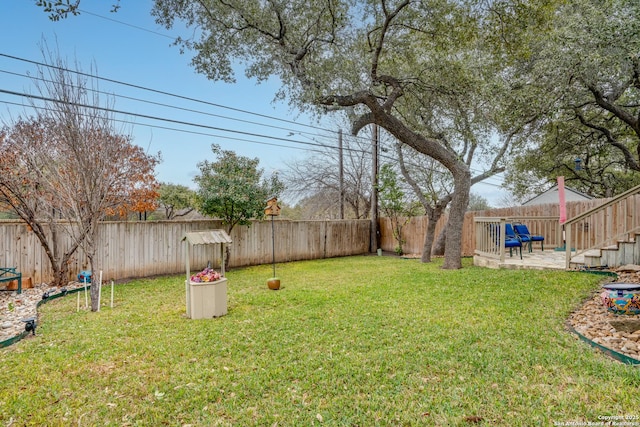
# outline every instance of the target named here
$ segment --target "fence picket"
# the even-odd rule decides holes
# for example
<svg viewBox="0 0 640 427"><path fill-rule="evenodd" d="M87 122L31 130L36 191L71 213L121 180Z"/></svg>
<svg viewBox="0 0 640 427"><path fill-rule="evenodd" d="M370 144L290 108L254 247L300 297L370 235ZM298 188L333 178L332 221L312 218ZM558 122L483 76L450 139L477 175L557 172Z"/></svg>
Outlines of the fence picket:
<svg viewBox="0 0 640 427"><path fill-rule="evenodd" d="M552 229L547 221L536 222L535 217L559 217L559 207L557 203L540 205L509 207L480 211L466 212L463 227L462 256L473 256L475 248L475 236L474 217L504 217L509 218L526 217L530 223L529 228L533 233L545 235L549 242L557 240L555 236L561 235L555 227L561 228L559 223ZM405 254L418 254L422 252L425 234L428 220L426 216L412 217L403 229L403 235L404 241L403 246ZM612 217L619 214L624 216L624 212L611 213L608 209L606 214L602 212L597 218L597 224L584 232L580 237L581 239L594 240L604 235L604 227L610 227L615 228L619 221L624 221L624 218ZM596 206L606 203L609 199L595 199L593 200L567 203L567 217L571 218ZM394 251L397 244L391 232L391 224L389 218L382 217L380 221L380 230L382 237L382 249L386 251ZM446 225L447 215L442 216L436 226L436 238Z"/></svg>
<svg viewBox="0 0 640 427"><path fill-rule="evenodd" d="M100 224L98 241L101 245L97 255L97 262L106 278L115 280L166 274L176 274L184 272L185 258L185 246L181 241L186 232L225 228L219 220L191 220L183 221L106 222ZM369 248L370 220L302 221L274 220L276 262L280 262L352 255L367 253ZM35 283L45 282L51 279L52 271L48 259L35 235L21 222L2 220L0 224L0 266L18 267L25 277L32 277ZM236 226L231 233L232 240L230 266L234 267L272 263L272 242L271 221L255 221L249 226ZM191 248L191 265L197 269L220 258L219 251L202 244ZM88 269L88 260L80 248L70 263L69 280L74 280L79 271ZM60 239L59 245L68 245L69 236L63 235Z"/></svg>

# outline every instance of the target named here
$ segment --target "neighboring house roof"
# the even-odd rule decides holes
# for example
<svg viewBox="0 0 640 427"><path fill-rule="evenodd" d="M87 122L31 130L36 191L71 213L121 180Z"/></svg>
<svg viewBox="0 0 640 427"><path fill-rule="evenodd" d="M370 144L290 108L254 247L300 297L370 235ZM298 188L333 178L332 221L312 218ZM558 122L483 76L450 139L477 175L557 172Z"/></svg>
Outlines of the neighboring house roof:
<svg viewBox="0 0 640 427"><path fill-rule="evenodd" d="M540 204L559 203L558 187L557 185L544 192L523 203L523 206L542 205ZM565 202L590 200L594 198L569 187L565 187Z"/></svg>

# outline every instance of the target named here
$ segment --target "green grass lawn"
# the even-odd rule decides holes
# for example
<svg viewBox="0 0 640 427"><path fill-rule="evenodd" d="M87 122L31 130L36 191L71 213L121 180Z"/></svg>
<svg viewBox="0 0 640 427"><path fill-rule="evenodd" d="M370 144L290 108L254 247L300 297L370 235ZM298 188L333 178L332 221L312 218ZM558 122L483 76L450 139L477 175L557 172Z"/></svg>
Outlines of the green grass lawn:
<svg viewBox="0 0 640 427"><path fill-rule="evenodd" d="M273 274L269 265L229 271L228 315L218 319L192 320L185 318L184 276L138 280L116 287L115 308L108 308L108 294L101 312L76 311L75 294L42 305L38 334L0 352L0 425L273 426L419 426L446 425L547 426L570 421L599 422L603 416L639 416L640 370L608 359L569 334L565 328L566 317L597 287L601 276L580 273L490 270L472 267L468 259L460 271L441 270L439 261L433 264L388 257L353 257L277 265L277 274L282 280L281 291L268 290L264 281Z"/></svg>

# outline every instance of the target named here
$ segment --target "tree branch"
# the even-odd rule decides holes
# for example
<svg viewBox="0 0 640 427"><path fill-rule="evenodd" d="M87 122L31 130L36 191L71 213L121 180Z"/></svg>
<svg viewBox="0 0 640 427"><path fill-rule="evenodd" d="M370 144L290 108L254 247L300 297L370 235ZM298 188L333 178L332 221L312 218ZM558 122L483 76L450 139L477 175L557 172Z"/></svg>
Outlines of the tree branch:
<svg viewBox="0 0 640 427"><path fill-rule="evenodd" d="M384 22L380 29L380 34L374 50L371 68L371 77L373 82L379 81L378 72L379 59L382 51L386 34L393 20L402 10L410 4L409 0L406 0L399 4L395 11L389 12L386 7L386 0L382 0L381 2L385 18Z"/></svg>
<svg viewBox="0 0 640 427"><path fill-rule="evenodd" d="M588 90L592 93L597 104L604 109L609 112L628 125L636 134L640 139L640 131L639 120L623 109L613 103L608 101L600 91L594 85L588 85Z"/></svg>
<svg viewBox="0 0 640 427"><path fill-rule="evenodd" d="M590 122L584 117L580 111L576 110L576 115L582 124L587 127L593 129L597 131L604 136L610 145L620 150L624 157L627 165L633 170L640 171L640 166L629 149L623 144L618 142L614 135L613 135L609 129L596 125Z"/></svg>

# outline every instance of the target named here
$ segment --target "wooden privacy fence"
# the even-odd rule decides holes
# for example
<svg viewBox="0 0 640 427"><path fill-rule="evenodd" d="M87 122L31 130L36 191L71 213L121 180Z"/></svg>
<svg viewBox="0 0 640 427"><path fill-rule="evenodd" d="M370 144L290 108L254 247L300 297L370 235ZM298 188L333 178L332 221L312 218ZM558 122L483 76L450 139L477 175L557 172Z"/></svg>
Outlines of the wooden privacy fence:
<svg viewBox="0 0 640 427"><path fill-rule="evenodd" d="M559 205L555 203L542 205L513 207L479 211L467 212L465 216L463 227L462 256L474 256L476 241L474 221L475 217L488 217L505 218L526 223L532 233L545 235L545 249L552 249L556 246L562 246L561 238L561 226L558 221L551 221L550 218L559 218ZM592 240L591 244L595 244L598 237L606 231L619 229L623 224L629 222L629 216L634 210L630 207L626 209L609 209L598 213L598 217L591 220L592 224L591 229L584 229L581 238ZM408 254L421 254L428 220L426 216L412 217L403 229L404 252ZM612 199L595 199L589 201L567 202L567 219L575 217L588 210L606 203ZM390 218L380 218L381 248L386 251L393 251L397 245L391 231L391 223ZM436 226L436 237L445 226L447 219L445 214L438 222ZM640 204L640 197L636 196L633 200L626 203L634 205Z"/></svg>
<svg viewBox="0 0 640 427"><path fill-rule="evenodd" d="M280 262L335 257L361 254L369 252L370 220L300 221L276 220L272 221L254 221L251 226L236 226L231 233L232 240L230 266L234 267L272 263L272 224L275 236L275 261ZM186 232L225 228L219 220L192 220L186 221L107 222L99 224L97 264L103 272L103 280L119 279L181 273L185 271L185 244L181 240ZM0 266L17 268L24 277L32 277L35 283L47 282L53 276L50 263L36 236L23 222L0 221ZM190 250L191 264L195 270L205 267L210 260L217 267L221 259L219 249L201 245ZM69 270L69 280L74 280L79 271L88 269L88 262L81 248L73 257ZM69 244L69 236L60 236L59 245Z"/></svg>
<svg viewBox="0 0 640 427"><path fill-rule="evenodd" d="M100 223L98 241L102 243L96 255L105 280L182 273L185 268L185 245L181 241L186 232L224 228L220 220L191 220L185 221L108 222ZM275 262L283 262L363 254L369 252L370 220L295 221L275 220L273 224L275 235ZM24 277L32 277L36 283L50 280L52 272L48 259L35 235L24 223L12 221L0 221L0 267L17 267ZM525 221L533 233L545 235L545 250L562 245L560 224L548 218L560 216L557 203L469 212L464 217L462 250L463 256L473 256L476 242L474 217L494 217ZM272 221L254 221L250 227L236 226L231 234L232 240L230 266L234 267L272 263ZM631 220L640 204L640 195L626 201L625 208L615 207L604 210L589 220L589 227L582 225L580 239L595 240L605 231L615 231ZM412 217L403 228L404 253L421 254L427 225L427 217ZM191 254L191 264L196 269L206 266L208 260L218 266L220 255L205 245L197 248ZM390 218L379 218L381 246L384 251L393 251L397 245L392 235ZM571 219L592 208L606 203L611 199L598 199L589 201L567 203L567 218ZM71 262L69 280L75 279L79 271L88 269L86 257L80 249ZM448 220L445 215L436 225L436 236L440 233ZM61 235L59 245L68 245L68 238Z"/></svg>

